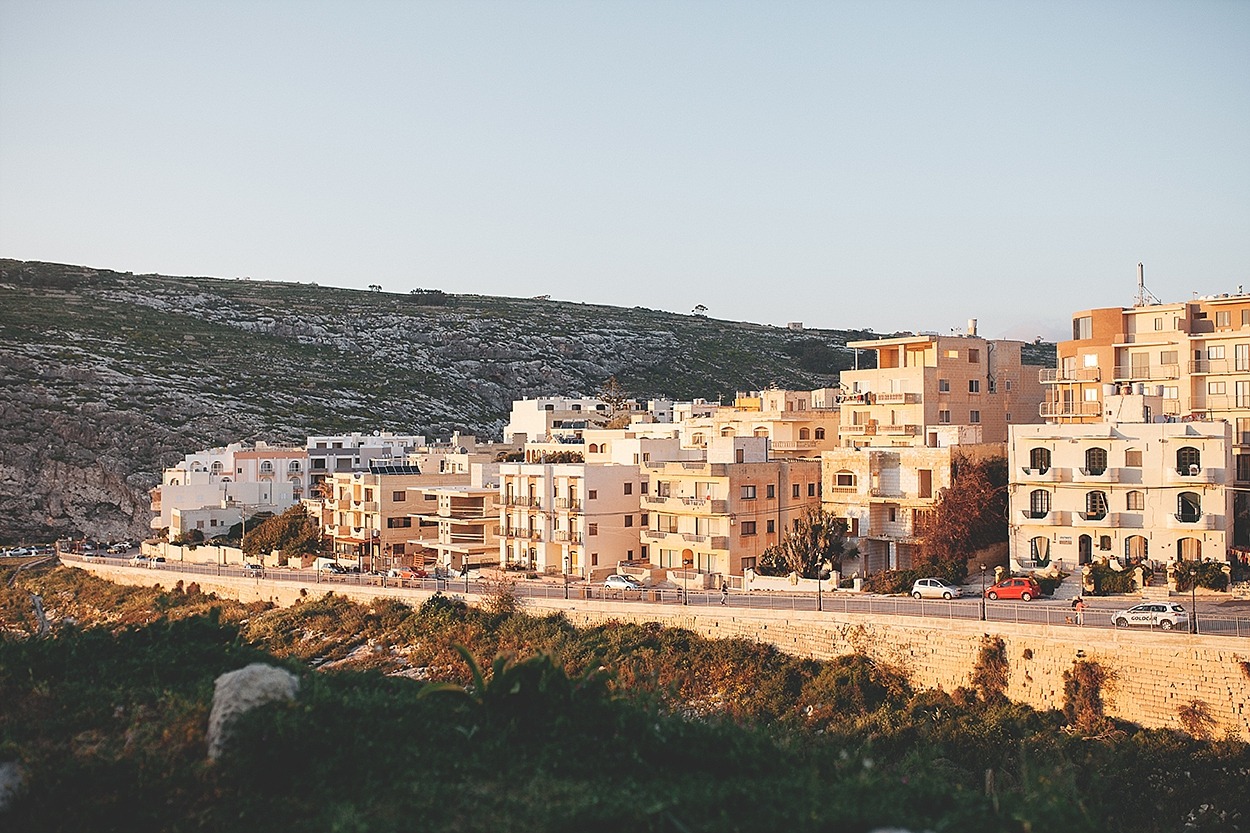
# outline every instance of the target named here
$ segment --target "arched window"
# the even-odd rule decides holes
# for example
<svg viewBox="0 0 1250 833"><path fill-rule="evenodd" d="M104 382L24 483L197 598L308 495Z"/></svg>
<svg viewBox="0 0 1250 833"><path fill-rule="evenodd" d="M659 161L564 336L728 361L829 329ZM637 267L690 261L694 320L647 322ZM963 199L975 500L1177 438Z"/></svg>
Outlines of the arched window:
<svg viewBox="0 0 1250 833"><path fill-rule="evenodd" d="M1110 551L1112 547L1112 540L1110 535L1101 535L1099 541L1099 549L1102 551Z"/></svg>
<svg viewBox="0 0 1250 833"><path fill-rule="evenodd" d="M1101 520L1105 518L1107 514L1107 502L1106 493L1101 491L1089 491L1086 497L1086 510L1080 514L1083 519L1088 520Z"/></svg>
<svg viewBox="0 0 1250 833"><path fill-rule="evenodd" d="M299 472L301 469L301 464L299 460L293 460L289 462L288 469L289 472Z"/></svg>
<svg viewBox="0 0 1250 833"><path fill-rule="evenodd" d="M826 433L824 427L817 427L814 432L814 439L819 440L824 440L826 437Z"/></svg>
<svg viewBox="0 0 1250 833"><path fill-rule="evenodd" d="M1030 517L1036 519L1044 518L1050 512L1051 500L1050 492L1044 489L1035 489L1030 494Z"/></svg>
<svg viewBox="0 0 1250 833"><path fill-rule="evenodd" d="M720 433L722 437L732 437L736 436L735 430L731 427L723 427Z"/></svg>
<svg viewBox="0 0 1250 833"><path fill-rule="evenodd" d="M1144 511L1145 507L1145 492L1138 490L1130 490L1126 495L1126 509L1129 511Z"/></svg>
<svg viewBox="0 0 1250 833"><path fill-rule="evenodd" d="M767 438L769 435L768 429L762 426L754 428L753 435L756 437L763 438Z"/></svg>
<svg viewBox="0 0 1250 833"><path fill-rule="evenodd" d="M1178 474L1184 476L1197 475L1201 469L1201 462L1200 453L1197 448L1186 446L1177 450L1176 459L1177 464L1176 467Z"/></svg>
<svg viewBox="0 0 1250 833"><path fill-rule="evenodd" d="M1104 474L1107 468L1107 464L1108 458L1106 449L1099 447L1094 447L1086 450L1085 458L1086 464L1083 474L1097 476Z"/></svg>
<svg viewBox="0 0 1250 833"><path fill-rule="evenodd" d="M1178 501L1176 519L1183 523L1195 523L1201 518L1201 497L1195 492L1183 492L1178 495Z"/></svg>
<svg viewBox="0 0 1250 833"><path fill-rule="evenodd" d="M805 427L799 429L799 440L806 440L810 439L810 430Z"/></svg>
<svg viewBox="0 0 1250 833"><path fill-rule="evenodd" d="M1131 562L1136 562L1146 559L1148 552L1148 539L1140 535L1131 535L1126 538L1125 543L1125 558Z"/></svg>
<svg viewBox="0 0 1250 833"><path fill-rule="evenodd" d="M1030 553L1033 560L1038 566L1043 567L1049 564L1049 538L1039 536L1030 539Z"/></svg>
<svg viewBox="0 0 1250 833"><path fill-rule="evenodd" d="M600 449L599 445L592 443L590 443L587 449L589 453L599 453Z"/></svg>
<svg viewBox="0 0 1250 833"><path fill-rule="evenodd" d="M219 461L214 461L211 465L210 469L210 473L214 475L220 475L223 470L223 464Z"/></svg>
<svg viewBox="0 0 1250 833"><path fill-rule="evenodd" d="M698 446L702 446L705 442L703 434L699 433L696 433L691 436L691 441L692 445Z"/></svg>
<svg viewBox="0 0 1250 833"><path fill-rule="evenodd" d="M1030 458L1029 468L1040 474L1044 474L1051 467L1051 453L1050 449L1043 447L1035 447L1030 450Z"/></svg>
<svg viewBox="0 0 1250 833"><path fill-rule="evenodd" d="M261 462L260 469L261 473L269 474L273 474L274 468L273 463L267 460Z"/></svg>
<svg viewBox="0 0 1250 833"><path fill-rule="evenodd" d="M1182 538L1177 541L1177 560L1194 561L1199 561L1201 558L1201 540L1194 538Z"/></svg>
<svg viewBox="0 0 1250 833"><path fill-rule="evenodd" d="M847 470L837 471L835 478L835 486L840 487L854 487L856 484L856 475L852 472Z"/></svg>

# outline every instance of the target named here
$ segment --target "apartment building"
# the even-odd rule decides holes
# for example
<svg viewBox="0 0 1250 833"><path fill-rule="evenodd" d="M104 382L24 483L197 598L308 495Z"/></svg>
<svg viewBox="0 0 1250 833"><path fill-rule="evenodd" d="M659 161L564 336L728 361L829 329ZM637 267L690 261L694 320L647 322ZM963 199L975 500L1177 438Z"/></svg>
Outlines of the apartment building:
<svg viewBox="0 0 1250 833"><path fill-rule="evenodd" d="M839 406L833 398L820 396L824 391L796 391L775 389L739 394L733 407L720 407L707 416L688 418L681 423L683 442L687 447L706 448L711 438L744 436L768 439L770 457L818 457L821 451L839 447Z"/></svg>
<svg viewBox="0 0 1250 833"><path fill-rule="evenodd" d="M843 389L839 427L840 444L849 447L922 445L932 447L959 442L1006 443L1008 423L1040 423L1039 406L1044 396L1039 374L1044 368L1022 364L1021 341L984 339L975 334L975 320L965 336L926 334L884 339L849 342L848 346L875 354L875 368L844 371L840 378Z"/></svg>
<svg viewBox="0 0 1250 833"><path fill-rule="evenodd" d="M318 489L323 481L331 475L356 471L364 471L375 465L393 465L405 463L407 454L427 444L423 436L376 431L371 434L355 433L307 437L306 449L308 457L309 485L310 492Z"/></svg>
<svg viewBox="0 0 1250 833"><path fill-rule="evenodd" d="M1101 422L1106 398L1130 392L1161 396L1160 414L1179 420L1227 421L1232 427L1233 458L1230 485L1234 492L1235 515L1246 515L1250 505L1245 496L1250 492L1250 295L1240 293L1199 298L1178 304L1141 303L1131 308L1101 308L1078 311L1072 317L1072 339L1057 344L1057 366L1042 373L1047 393L1041 412L1048 421L1062 425ZM1243 546L1250 542L1250 530L1239 524L1232 531L1232 543Z"/></svg>
<svg viewBox="0 0 1250 833"><path fill-rule="evenodd" d="M414 522L413 528L423 533L433 527L436 533L431 541L429 534L410 537L405 552L400 554L409 557L405 562L419 565L432 563L440 567L462 570L468 567L499 566L500 485L498 464L473 464L469 484L461 486L421 487L410 489L410 516Z"/></svg>
<svg viewBox="0 0 1250 833"><path fill-rule="evenodd" d="M161 485L150 490L151 527L156 530L167 529L173 535L199 528L208 539L222 533L240 520L244 511L281 513L298 501L297 490L303 487L303 471L306 467L302 449L260 442L253 446L237 443L198 451L186 456L179 463L163 470ZM206 510L188 524L182 517L175 525L174 516L195 510Z"/></svg>
<svg viewBox="0 0 1250 833"><path fill-rule="evenodd" d="M825 510L847 520L848 541L857 547L860 557L844 561L843 572L867 575L893 569L910 569L923 544L924 523L936 505L942 489L950 487L953 456L961 455L974 460L1006 455L1005 443L989 444L942 444L936 447L921 446L845 447L822 453L822 505Z"/></svg>
<svg viewBox="0 0 1250 833"><path fill-rule="evenodd" d="M1227 488L1232 476L1233 428L1225 421L1158 421L1163 397L1115 394L1102 398L1103 422L1013 426L1010 447L1010 543L1013 569L1031 569L1057 561L1069 570L1101 556L1113 556L1127 562L1226 559L1233 525L1233 491Z"/></svg>
<svg viewBox="0 0 1250 833"><path fill-rule="evenodd" d="M613 570L621 563L641 558L639 531L641 526L640 497L644 486L638 466L576 463L501 463L499 473L502 501L499 535L499 563L505 567L575 575L589 579Z"/></svg>
<svg viewBox="0 0 1250 833"><path fill-rule="evenodd" d="M611 416L610 406L600 399L590 398L547 397L543 398L518 400L513 402L509 420L503 431L504 443L548 442L560 437L574 437L578 431L588 427L603 427Z"/></svg>
<svg viewBox="0 0 1250 833"><path fill-rule="evenodd" d="M777 544L809 508L820 506L820 461L799 459L769 460L767 437L712 437L707 444L707 460L652 462L641 467L649 486L641 504L646 516L640 538L652 567L665 570L693 571L704 586L723 576L742 576L745 568L754 568L760 555L769 545Z"/></svg>

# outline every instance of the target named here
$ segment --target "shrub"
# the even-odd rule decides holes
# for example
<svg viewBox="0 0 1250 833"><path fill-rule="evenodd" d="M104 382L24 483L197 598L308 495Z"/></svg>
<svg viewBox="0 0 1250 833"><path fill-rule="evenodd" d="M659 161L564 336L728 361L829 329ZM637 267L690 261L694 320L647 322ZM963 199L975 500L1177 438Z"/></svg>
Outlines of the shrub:
<svg viewBox="0 0 1250 833"><path fill-rule="evenodd" d="M982 701L987 702L1005 699L1005 693L1008 682L1009 666L1005 644L1002 638L986 636L982 637L982 644L970 682Z"/></svg>
<svg viewBox="0 0 1250 833"><path fill-rule="evenodd" d="M870 592L886 594L909 593L915 581L928 575L915 570L891 570L866 578L864 588Z"/></svg>
<svg viewBox="0 0 1250 833"><path fill-rule="evenodd" d="M1110 728L1110 722L1105 715L1101 689L1111 676L1098 662L1081 660L1074 663L1072 670L1064 672L1064 701L1063 712L1070 725L1085 735L1101 734Z"/></svg>
<svg viewBox="0 0 1250 833"><path fill-rule="evenodd" d="M1106 595L1135 593L1137 589L1134 570L1115 571L1105 562L1100 561L1091 565L1091 574L1094 584L1094 595Z"/></svg>
<svg viewBox="0 0 1250 833"><path fill-rule="evenodd" d="M1224 563L1212 561L1197 562L1177 561L1173 567L1176 578L1177 588L1179 592L1188 592L1192 589L1191 571L1196 572L1197 587L1222 592L1228 590L1229 578L1223 569Z"/></svg>

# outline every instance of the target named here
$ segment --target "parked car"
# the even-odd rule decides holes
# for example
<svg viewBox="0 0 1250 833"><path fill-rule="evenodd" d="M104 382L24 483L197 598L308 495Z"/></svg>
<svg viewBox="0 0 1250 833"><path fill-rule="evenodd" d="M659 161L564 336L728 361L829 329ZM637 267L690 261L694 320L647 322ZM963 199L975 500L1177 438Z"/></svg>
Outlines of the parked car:
<svg viewBox="0 0 1250 833"><path fill-rule="evenodd" d="M111 545L107 548L107 552L111 554L124 554L129 551L130 547L128 542L118 542Z"/></svg>
<svg viewBox="0 0 1250 833"><path fill-rule="evenodd" d="M986 589L985 594L989 600L1005 599L1016 599L1027 601L1040 596L1040 587L1037 581L1030 576L1007 578Z"/></svg>
<svg viewBox="0 0 1250 833"><path fill-rule="evenodd" d="M349 571L346 567L336 562L328 564L323 568L323 572L332 575L346 575Z"/></svg>
<svg viewBox="0 0 1250 833"><path fill-rule="evenodd" d="M131 566L148 566L150 560L145 556L141 555L137 555L130 559Z"/></svg>
<svg viewBox="0 0 1250 833"><path fill-rule="evenodd" d="M1116 627L1125 627L1142 625L1169 630L1179 627L1189 628L1189 613L1180 604L1157 602L1138 604L1131 608L1113 614L1112 621Z"/></svg>
<svg viewBox="0 0 1250 833"><path fill-rule="evenodd" d="M411 579L427 578L429 574L424 568L416 567L401 567L391 569L387 575L392 578Z"/></svg>
<svg viewBox="0 0 1250 833"><path fill-rule="evenodd" d="M244 563L243 568L245 574L252 575L259 575L263 574L264 570L263 566L259 564L249 563Z"/></svg>
<svg viewBox="0 0 1250 833"><path fill-rule="evenodd" d="M10 557L25 557L34 554L32 550L24 547L15 547L4 552L4 555Z"/></svg>
<svg viewBox="0 0 1250 833"><path fill-rule="evenodd" d="M922 578L914 582L911 594L915 599L934 598L950 599L962 596L962 588L940 578Z"/></svg>
<svg viewBox="0 0 1250 833"><path fill-rule="evenodd" d="M616 574L609 576L606 580L604 585L606 589L614 589L639 591L643 590L642 584L632 577L627 575Z"/></svg>
<svg viewBox="0 0 1250 833"><path fill-rule="evenodd" d="M156 556L148 560L147 566L152 569L162 568L166 564L166 559L162 556Z"/></svg>

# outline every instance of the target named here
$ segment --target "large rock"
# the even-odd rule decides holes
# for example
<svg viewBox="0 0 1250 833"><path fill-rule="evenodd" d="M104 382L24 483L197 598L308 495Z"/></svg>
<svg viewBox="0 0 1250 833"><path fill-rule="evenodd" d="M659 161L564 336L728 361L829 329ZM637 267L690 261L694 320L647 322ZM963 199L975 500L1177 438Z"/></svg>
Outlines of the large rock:
<svg viewBox="0 0 1250 833"><path fill-rule="evenodd" d="M294 699L299 689L299 679L289 671L261 663L254 663L236 671L226 673L216 679L213 704L209 720L208 735L208 755L211 760L216 760L222 755L229 740L232 727L238 717L258 707L271 702Z"/></svg>
<svg viewBox="0 0 1250 833"><path fill-rule="evenodd" d="M23 769L18 762L11 761L0 763L0 813L6 812L23 789L25 781L25 775Z"/></svg>

